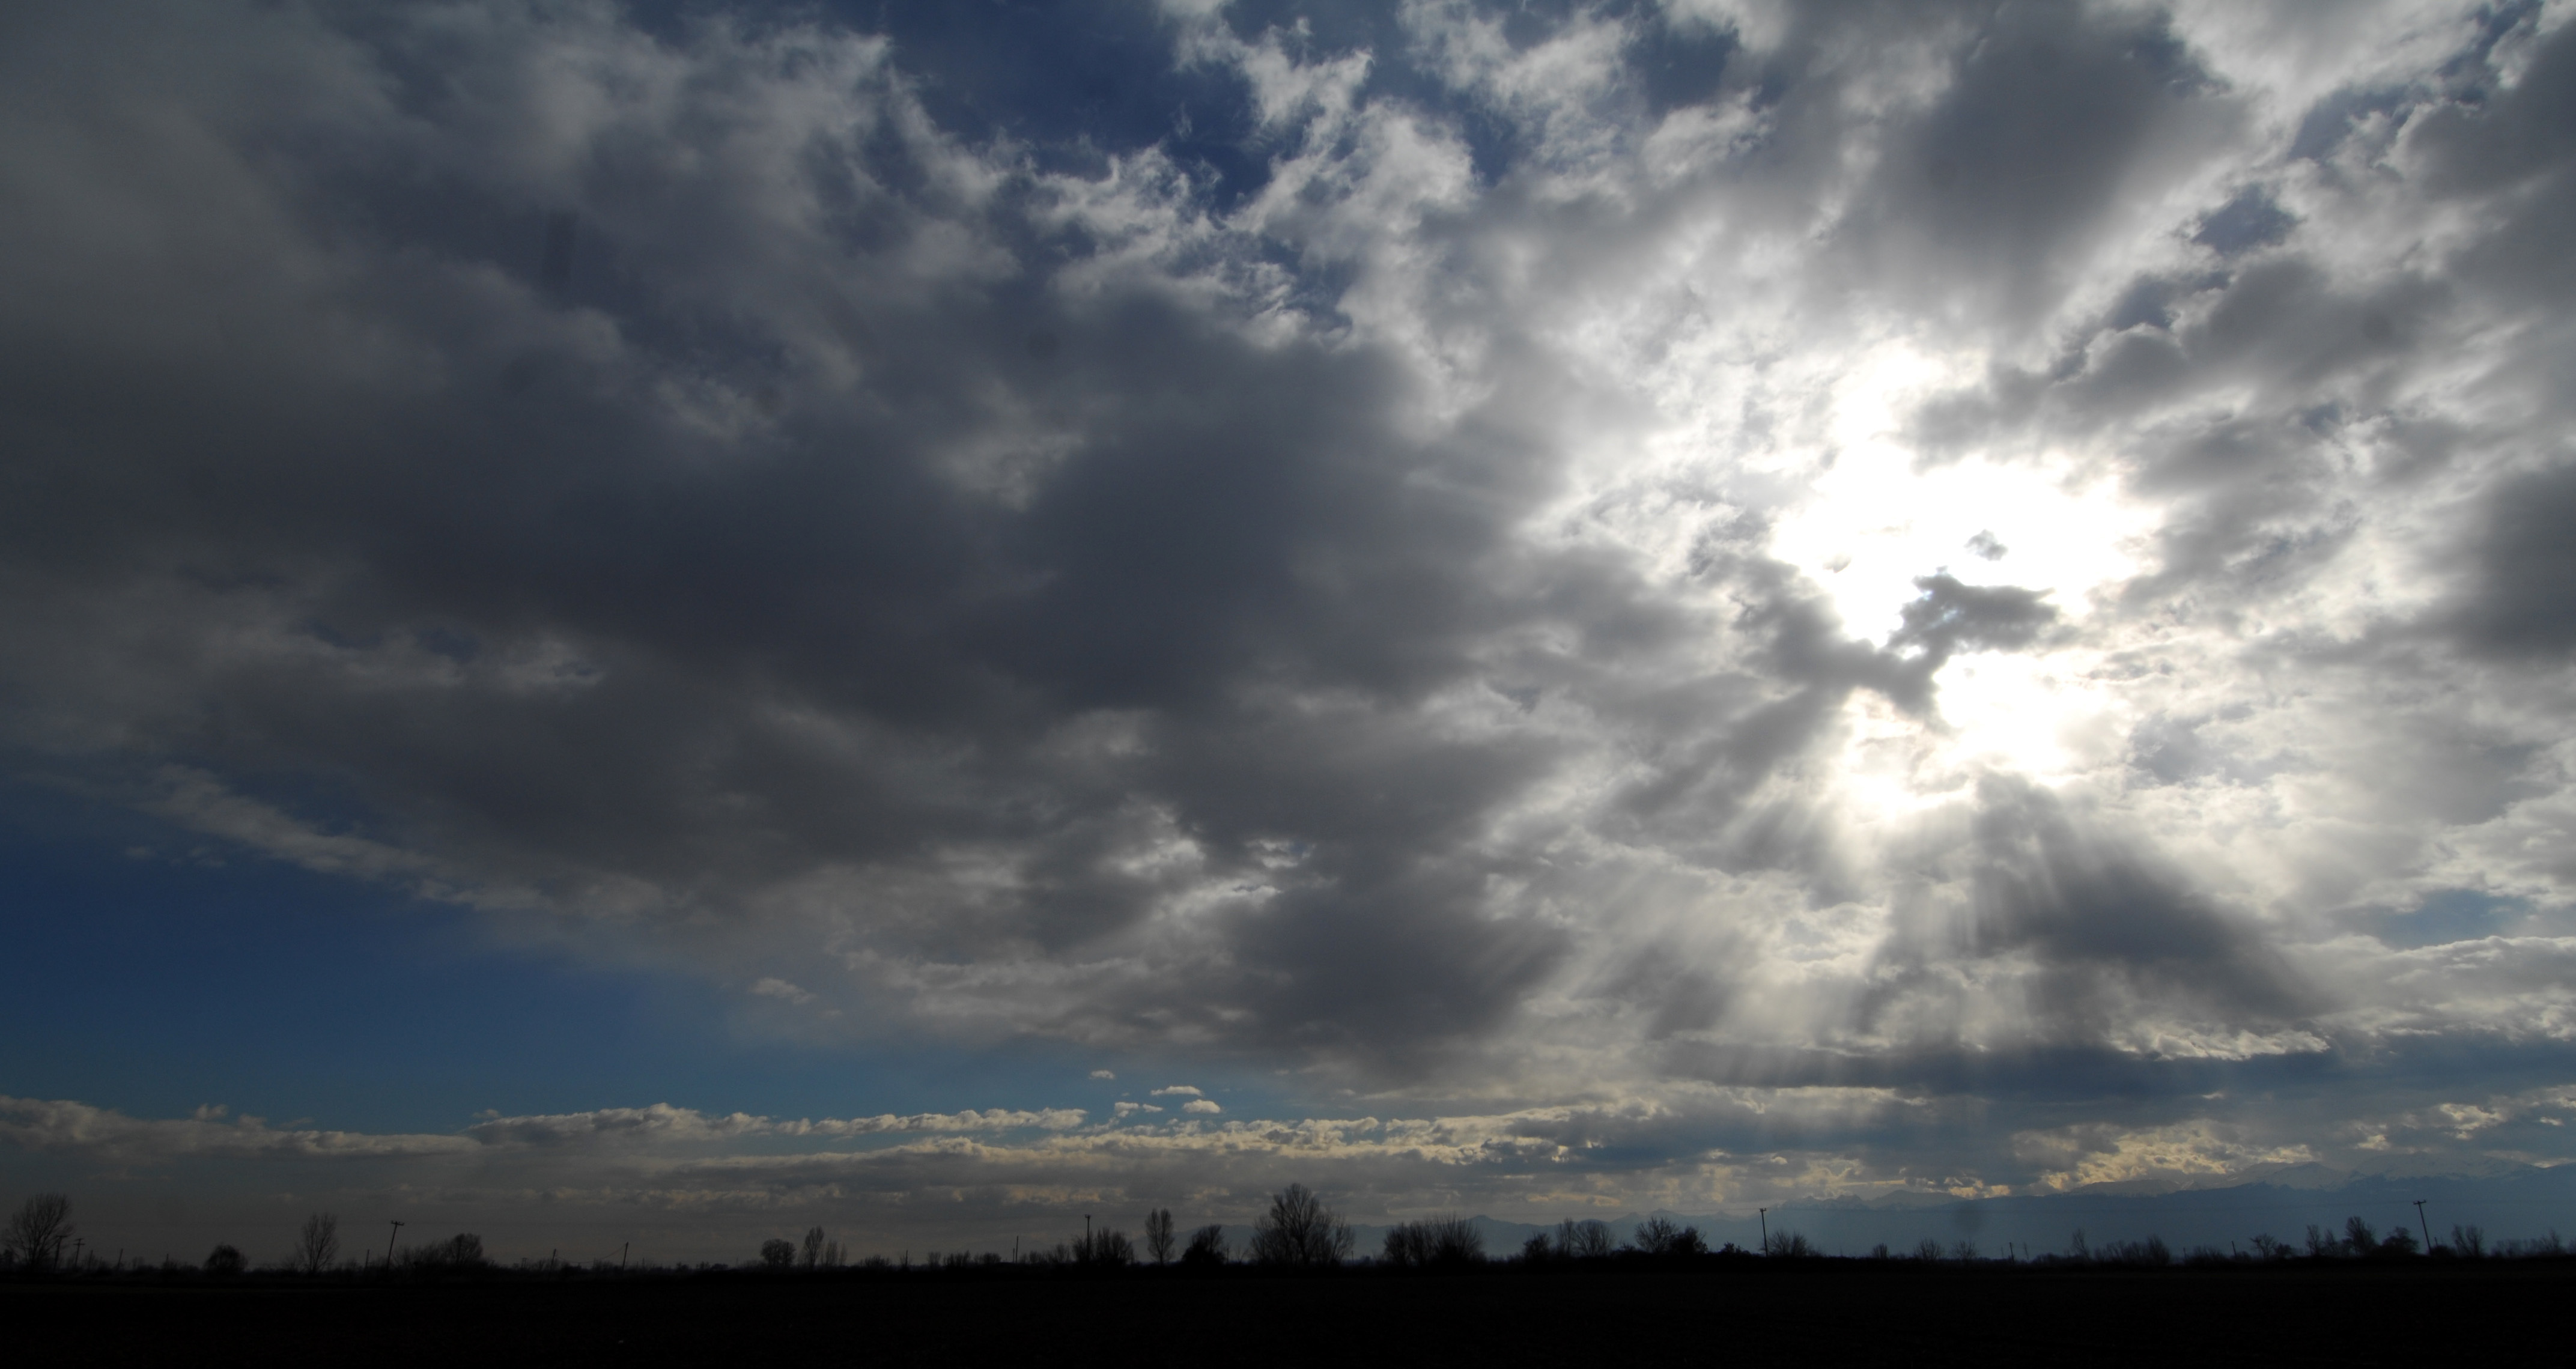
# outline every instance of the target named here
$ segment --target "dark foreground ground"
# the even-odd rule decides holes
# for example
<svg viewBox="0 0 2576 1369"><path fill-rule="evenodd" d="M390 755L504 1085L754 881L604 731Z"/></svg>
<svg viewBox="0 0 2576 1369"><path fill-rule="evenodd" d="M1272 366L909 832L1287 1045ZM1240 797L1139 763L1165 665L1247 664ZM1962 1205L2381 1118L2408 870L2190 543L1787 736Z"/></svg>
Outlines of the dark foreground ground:
<svg viewBox="0 0 2576 1369"><path fill-rule="evenodd" d="M1224 1366L1555 1362L1622 1366L1724 1362L1751 1355L1788 1365L2265 1364L2576 1364L2576 1268L2536 1263L2457 1267L2352 1267L2160 1272L1943 1270L1903 1264L1610 1275L1027 1280L674 1278L619 1281L368 1284L80 1282L0 1285L0 1360L27 1366L104 1364L601 1365L807 1366L1012 1363Z"/></svg>

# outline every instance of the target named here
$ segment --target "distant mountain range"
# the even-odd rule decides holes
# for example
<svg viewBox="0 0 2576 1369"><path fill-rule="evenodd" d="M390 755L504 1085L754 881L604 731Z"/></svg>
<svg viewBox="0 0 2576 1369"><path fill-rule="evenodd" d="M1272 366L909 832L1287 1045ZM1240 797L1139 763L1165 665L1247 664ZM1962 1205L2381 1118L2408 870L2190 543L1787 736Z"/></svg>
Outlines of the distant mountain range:
<svg viewBox="0 0 2576 1369"><path fill-rule="evenodd" d="M2481 1228L2489 1245L2562 1233L2576 1239L2576 1167L2506 1167L2486 1174L2359 1175L2309 1165L2285 1168L2236 1186L2141 1191L2142 1185L2101 1185L2062 1193L1966 1200L1921 1193L1786 1203L1762 1212L1688 1214L1666 1210L1603 1219L1623 1243L1643 1220L1658 1215L1695 1227L1710 1246L1759 1247L1762 1230L1799 1232L1826 1254L1865 1255L1881 1243L1903 1255L1930 1239L1949 1249L1966 1240L1985 1256L2062 1254L2080 1228L2090 1246L2159 1236L2178 1258L2196 1247L2250 1251L2252 1238L2261 1233L2301 1248L2310 1224L2340 1234L2348 1217L2359 1216L2379 1233L2399 1225L2447 1243L2455 1226ZM1491 1257L1515 1255L1529 1237L1556 1227L1473 1217ZM1379 1251L1387 1226L1354 1224L1356 1256ZM1228 1231L1240 1253L1252 1229L1238 1226Z"/></svg>

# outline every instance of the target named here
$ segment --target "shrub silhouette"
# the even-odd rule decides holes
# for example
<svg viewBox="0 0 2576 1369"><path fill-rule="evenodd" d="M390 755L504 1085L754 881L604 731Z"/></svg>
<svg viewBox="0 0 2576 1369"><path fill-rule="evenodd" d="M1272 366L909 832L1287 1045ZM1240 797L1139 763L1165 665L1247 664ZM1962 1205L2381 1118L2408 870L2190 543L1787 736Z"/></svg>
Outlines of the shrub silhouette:
<svg viewBox="0 0 2576 1369"><path fill-rule="evenodd" d="M1914 1252L1914 1258L1919 1261L1929 1263L1938 1263L1943 1257L1943 1249L1938 1240L1927 1238L1919 1242Z"/></svg>
<svg viewBox="0 0 2576 1369"><path fill-rule="evenodd" d="M423 1246L404 1248L398 1260L407 1268L427 1273L436 1273L479 1269L487 1262L479 1234L461 1233L448 1239Z"/></svg>
<svg viewBox="0 0 2576 1369"><path fill-rule="evenodd" d="M1485 1257L1482 1235L1470 1223L1454 1216L1405 1222L1390 1229L1384 1239L1384 1261L1398 1267L1458 1267L1482 1262Z"/></svg>
<svg viewBox="0 0 2576 1369"><path fill-rule="evenodd" d="M1566 1219L1559 1224L1555 1240L1556 1254L1569 1258L1601 1258L1613 1253L1614 1243L1606 1223L1596 1220Z"/></svg>
<svg viewBox="0 0 2576 1369"><path fill-rule="evenodd" d="M796 1246L783 1239L773 1238L763 1242L760 1251L760 1259L763 1267L773 1270L785 1270L792 1266L797 1255Z"/></svg>
<svg viewBox="0 0 2576 1369"><path fill-rule="evenodd" d="M2451 1247L2454 1253L2465 1258L2482 1258L2486 1253L2486 1243L2482 1229L2474 1225L2463 1227L2455 1225L2451 1234Z"/></svg>
<svg viewBox="0 0 2576 1369"><path fill-rule="evenodd" d="M1076 1241L1071 1250L1071 1262L1082 1265L1120 1268L1135 1263L1134 1245L1123 1232L1105 1227Z"/></svg>
<svg viewBox="0 0 2576 1369"><path fill-rule="evenodd" d="M1208 1224L1193 1231L1180 1258L1185 1267L1210 1268L1225 1265L1232 1256L1221 1224Z"/></svg>
<svg viewBox="0 0 2576 1369"><path fill-rule="evenodd" d="M207 1274L219 1277L231 1277L241 1273L248 1267L245 1258L238 1249L228 1244L218 1244L206 1257L203 1267Z"/></svg>
<svg viewBox="0 0 2576 1369"><path fill-rule="evenodd" d="M1337 1266L1351 1251L1354 1239L1350 1229L1304 1185L1293 1183L1273 1197L1270 1209L1257 1221L1249 1253L1254 1262L1275 1267L1314 1268Z"/></svg>
<svg viewBox="0 0 2576 1369"><path fill-rule="evenodd" d="M2132 1267L2165 1267L2173 1261L2170 1251L2158 1236L2150 1234L2144 1242L2113 1242L2102 1247L2095 1258L2104 1263Z"/></svg>
<svg viewBox="0 0 2576 1369"><path fill-rule="evenodd" d="M53 1268L61 1264L63 1248L77 1231L70 1218L71 1204L67 1194L49 1193L28 1197L11 1217L5 1233L5 1250L14 1261L36 1272Z"/></svg>
<svg viewBox="0 0 2576 1369"><path fill-rule="evenodd" d="M288 1262L291 1269L307 1275L319 1274L329 1269L337 1259L340 1243L336 1233L336 1214L318 1213L309 1216L302 1225Z"/></svg>
<svg viewBox="0 0 2576 1369"><path fill-rule="evenodd" d="M1766 1255L1777 1258L1803 1259L1821 1257L1822 1251L1800 1232L1785 1229L1771 1234L1764 1251ZM1937 1247L1937 1243L1928 1242L1925 1244Z"/></svg>
<svg viewBox="0 0 2576 1369"><path fill-rule="evenodd" d="M1639 1225L1631 1241L1633 1248L1644 1255L1661 1258L1684 1258L1707 1253L1704 1241L1693 1227L1682 1226L1662 1217L1654 1217Z"/></svg>

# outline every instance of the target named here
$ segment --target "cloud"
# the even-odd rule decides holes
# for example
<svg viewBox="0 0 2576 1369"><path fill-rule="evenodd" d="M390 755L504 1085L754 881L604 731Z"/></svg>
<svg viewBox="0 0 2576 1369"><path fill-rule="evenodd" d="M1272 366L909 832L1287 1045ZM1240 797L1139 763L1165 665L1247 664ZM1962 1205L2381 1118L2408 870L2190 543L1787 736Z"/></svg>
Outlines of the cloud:
<svg viewBox="0 0 2576 1369"><path fill-rule="evenodd" d="M341 1131L274 1127L261 1118L245 1115L226 1120L227 1107L208 1105L186 1119L142 1119L76 1102L0 1097L0 1139L21 1150L68 1153L115 1163L163 1163L197 1157L270 1160L378 1160L453 1155L473 1148L468 1138L440 1135L373 1135Z"/></svg>
<svg viewBox="0 0 2576 1369"><path fill-rule="evenodd" d="M1433 1196L1506 1221L1551 1222L1568 1214L1737 1211L1795 1196L1903 1204L1956 1196L2041 1195L2106 1184L2147 1194L2295 1173L2306 1184L2527 1144L2563 1131L2576 1100L2562 1083L2499 1092L2436 1093L2308 1141L2292 1138L2308 1118L2127 1117L2069 1123L2054 1105L2008 1120L2009 1176L1955 1166L1984 1158L1924 1145L1927 1100L1889 1090L1700 1088L1648 1103L1452 1115L1158 1119L1140 1107L1116 1126L1006 1126L971 1135L937 1132L868 1138L659 1106L511 1123L448 1137L344 1136L327 1149L257 1142L213 1148L178 1138L260 1130L216 1119L146 1120L70 1103L4 1100L0 1116L81 1120L81 1135L36 1141L16 1123L0 1139L92 1165L108 1160L134 1172L93 1177L84 1191L114 1205L126 1185L180 1162L209 1202L246 1192L270 1207L281 1184L313 1202L381 1201L393 1192L425 1220L477 1223L504 1259L603 1227L635 1231L658 1259L736 1258L779 1224L825 1224L859 1252L942 1245L1007 1249L1011 1234L1060 1230L1086 1211L1137 1211L1182 1200L1209 1220L1247 1222L1289 1176L1314 1185L1355 1220L1388 1220Z"/></svg>
<svg viewBox="0 0 2576 1369"><path fill-rule="evenodd" d="M1157 1088L1151 1091L1151 1096L1183 1096L1195 1098L1202 1095L1202 1090L1194 1086L1184 1085L1176 1085Z"/></svg>
<svg viewBox="0 0 2576 1369"><path fill-rule="evenodd" d="M1222 1113L1222 1107L1211 1100L1199 1098L1182 1105L1182 1111L1186 1114L1203 1114L1212 1115Z"/></svg>
<svg viewBox="0 0 2576 1369"><path fill-rule="evenodd" d="M2566 584L2576 558L2564 533L2569 515L2576 514L2576 465L2521 474L2502 483L2486 499L2467 599L2457 611L2457 629L2466 642L2480 652L2545 658L2564 655L2576 642L2576 617L2553 587Z"/></svg>
<svg viewBox="0 0 2576 1369"><path fill-rule="evenodd" d="M466 1129L465 1134L483 1144L545 1146L634 1141L718 1141L755 1136L804 1137L852 1137L896 1133L965 1133L1024 1129L1065 1130L1081 1126L1085 1115L1081 1109L970 1109L951 1114L884 1115L844 1119L774 1119L737 1113L716 1118L663 1103L640 1109L607 1109L573 1114L492 1118Z"/></svg>
<svg viewBox="0 0 2576 1369"><path fill-rule="evenodd" d="M949 96L1021 68L819 18L636 24L614 7L458 0L363 23L303 8L160 6L6 20L0 366L0 740L11 766L251 853L480 910L513 940L683 971L800 1009L827 1042L1043 1043L1284 1077L1314 1098L1494 1121L1460 1155L1593 1135L1721 1185L1758 1169L2005 1186L2277 1158L2527 1084L2562 1058L2571 897L2566 334L2576 28L2538 6L1581 9L1512 20L1445 3L1323 14L1292 34L1228 6L1140 13L1117 81L1149 121ZM642 1108L488 1120L437 1143L494 1153L903 1135L881 1155L778 1160L794 1172L964 1177L1005 1133L1039 1186L1097 1182L1098 1154L1196 1154L1215 1104L1196 1098L1151 1135L1050 1108L795 1122ZM328 1151L338 1134L41 1116L27 1137ZM2518 910L2493 936L2404 945L2399 923L2466 890ZM2274 1126L2255 1113L2298 1069L2334 1076ZM2411 1071L2440 1056L2476 1086L2437 1100ZM692 1159L752 1186L760 1155Z"/></svg>

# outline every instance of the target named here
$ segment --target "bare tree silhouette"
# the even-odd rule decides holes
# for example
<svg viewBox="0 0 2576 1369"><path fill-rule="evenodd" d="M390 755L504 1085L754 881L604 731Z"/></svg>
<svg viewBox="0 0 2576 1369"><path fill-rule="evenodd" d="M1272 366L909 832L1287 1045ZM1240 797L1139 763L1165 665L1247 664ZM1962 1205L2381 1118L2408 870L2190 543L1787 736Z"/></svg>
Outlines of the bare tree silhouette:
<svg viewBox="0 0 2576 1369"><path fill-rule="evenodd" d="M1148 1214L1144 1226L1146 1248L1157 1265L1168 1264L1175 1252L1174 1221L1169 1209L1156 1209Z"/></svg>
<svg viewBox="0 0 2576 1369"><path fill-rule="evenodd" d="M1764 1252L1767 1256L1777 1258L1800 1259L1820 1256L1823 1252L1800 1233L1786 1229L1771 1234Z"/></svg>
<svg viewBox="0 0 2576 1369"><path fill-rule="evenodd" d="M290 1268L308 1275L318 1274L330 1268L338 1257L340 1245L336 1232L337 1222L335 1213L317 1213L309 1216L302 1225L289 1259Z"/></svg>
<svg viewBox="0 0 2576 1369"><path fill-rule="evenodd" d="M760 1258L764 1267L774 1270L783 1270L792 1266L797 1254L796 1247L784 1239L773 1238L764 1242L760 1249Z"/></svg>
<svg viewBox="0 0 2576 1369"><path fill-rule="evenodd" d="M1470 1224L1454 1215L1442 1218L1424 1219L1397 1225L1389 1230L1384 1241L1384 1261L1399 1267L1458 1266L1482 1262L1484 1256L1483 1235Z"/></svg>
<svg viewBox="0 0 2576 1369"><path fill-rule="evenodd" d="M487 1262L480 1235L473 1233L460 1233L450 1238L423 1246L403 1248L399 1261L403 1266L419 1271L470 1270L479 1268Z"/></svg>
<svg viewBox="0 0 2576 1369"><path fill-rule="evenodd" d="M1088 1232L1075 1243L1072 1253L1073 1262L1084 1265L1098 1265L1116 1268L1132 1264L1135 1258L1133 1243L1122 1231L1104 1227L1095 1232Z"/></svg>
<svg viewBox="0 0 2576 1369"><path fill-rule="evenodd" d="M806 1269L813 1269L823 1264L825 1250L828 1243L825 1229L818 1225L809 1229L802 1241L799 1262Z"/></svg>
<svg viewBox="0 0 2576 1369"><path fill-rule="evenodd" d="M47 1193L29 1197L11 1217L5 1235L6 1250L19 1262L34 1270L50 1269L60 1264L63 1249L77 1229L70 1219L71 1204L67 1194Z"/></svg>
<svg viewBox="0 0 2576 1369"><path fill-rule="evenodd" d="M1571 1258L1600 1258L1612 1254L1615 1244L1606 1223L1594 1219L1578 1220L1569 1218L1560 1223L1556 1236L1556 1254Z"/></svg>
<svg viewBox="0 0 2576 1369"><path fill-rule="evenodd" d="M1294 1182L1273 1197L1270 1209L1257 1221L1250 1252L1253 1261L1271 1266L1306 1268L1335 1266L1350 1253L1355 1239L1350 1230L1311 1190Z"/></svg>
<svg viewBox="0 0 2576 1369"><path fill-rule="evenodd" d="M1652 1257L1677 1258L1706 1254L1706 1244L1694 1227L1683 1226L1661 1216L1650 1218L1638 1227L1631 1241L1632 1246L1641 1253Z"/></svg>
<svg viewBox="0 0 2576 1369"><path fill-rule="evenodd" d="M2162 1268L2173 1262L2170 1250L2158 1235L2151 1234L2143 1241L2111 1242L2102 1246L2097 1253L2098 1261L2106 1264L2146 1268Z"/></svg>

